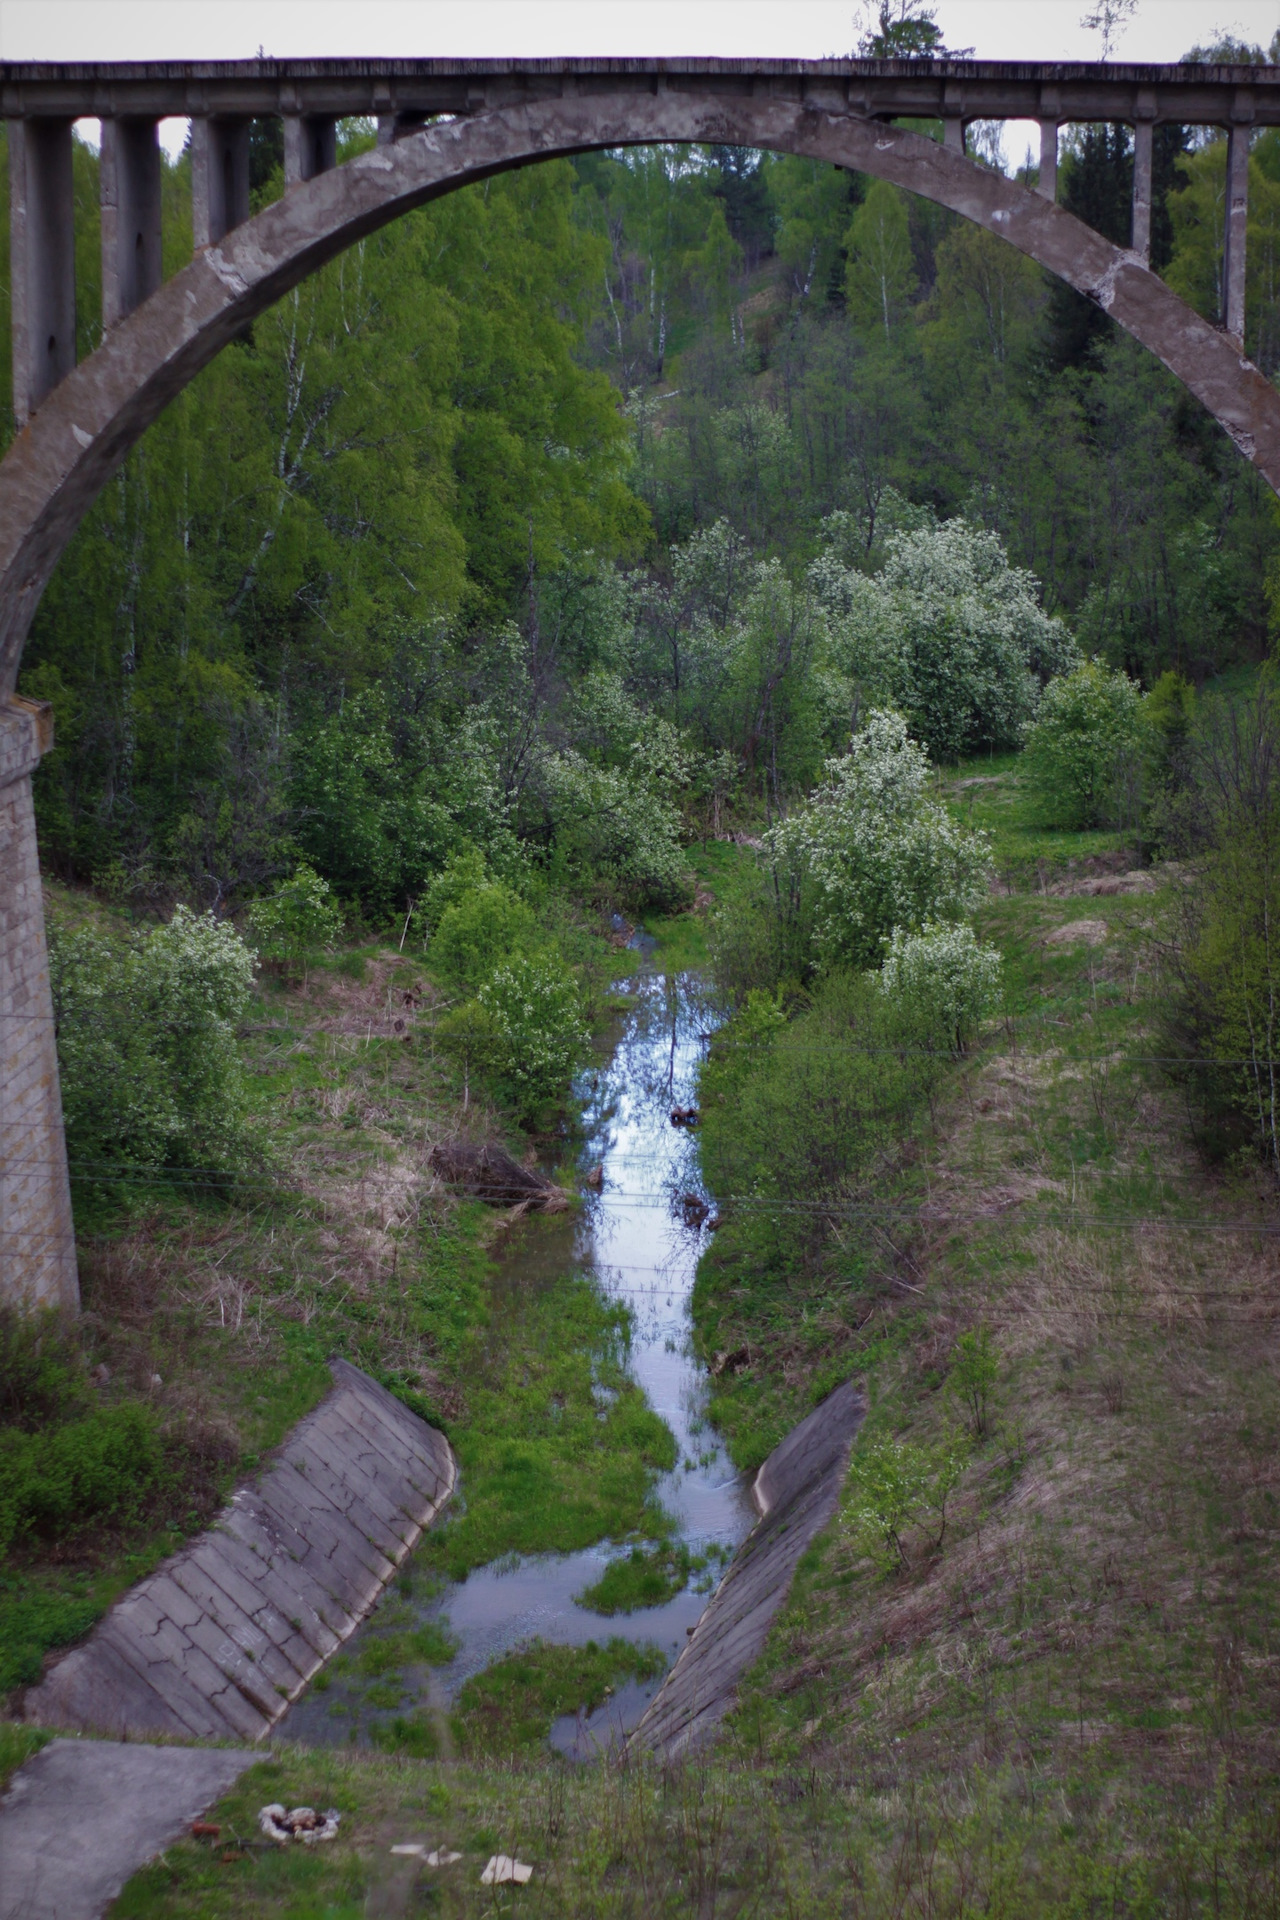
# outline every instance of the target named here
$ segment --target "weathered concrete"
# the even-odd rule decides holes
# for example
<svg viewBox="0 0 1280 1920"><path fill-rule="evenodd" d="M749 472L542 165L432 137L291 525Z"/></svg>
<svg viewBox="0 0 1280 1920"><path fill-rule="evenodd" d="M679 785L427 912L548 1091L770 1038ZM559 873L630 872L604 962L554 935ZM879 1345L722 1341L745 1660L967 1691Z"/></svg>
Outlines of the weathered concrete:
<svg viewBox="0 0 1280 1920"><path fill-rule="evenodd" d="M848 1383L837 1389L781 1442L759 1469L752 1492L762 1517L742 1546L683 1651L632 1734L629 1746L673 1759L706 1743L734 1702L740 1677L762 1652L772 1620L785 1599L803 1552L835 1512L854 1436L865 1412L865 1402L855 1387Z"/></svg>
<svg viewBox="0 0 1280 1920"><path fill-rule="evenodd" d="M335 1390L299 1424L259 1482L236 1495L215 1526L137 1586L109 1613L83 1645L66 1655L25 1698L24 1717L36 1724L132 1737L161 1735L200 1740L260 1741L329 1656L366 1616L395 1570L452 1494L457 1470L448 1443L367 1376L343 1361L334 1361Z"/></svg>
<svg viewBox="0 0 1280 1920"><path fill-rule="evenodd" d="M78 1308L79 1290L69 1193L31 783L32 771L52 743L52 711L46 704L15 699L0 708L0 1278L0 1296L25 1307Z"/></svg>
<svg viewBox="0 0 1280 1920"><path fill-rule="evenodd" d="M0 1920L98 1920L132 1874L179 1838L261 1755L255 1752L59 1739L51 1742L20 1769L0 1803Z"/></svg>

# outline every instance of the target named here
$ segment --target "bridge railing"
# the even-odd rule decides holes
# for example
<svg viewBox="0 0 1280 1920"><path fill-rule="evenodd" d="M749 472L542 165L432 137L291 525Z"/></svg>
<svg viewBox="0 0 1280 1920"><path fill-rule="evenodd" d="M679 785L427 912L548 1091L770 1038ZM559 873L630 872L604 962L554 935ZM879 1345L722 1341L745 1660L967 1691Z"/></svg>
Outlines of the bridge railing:
<svg viewBox="0 0 1280 1920"><path fill-rule="evenodd" d="M968 120L1032 119L1040 123L1040 194L1055 198L1060 127L1089 120L1128 123L1134 127L1132 250L1144 263L1150 258L1153 130L1161 122L1219 127L1228 137L1223 326L1240 342L1244 335L1249 143L1254 127L1280 123L1280 69L897 61L543 61L342 61L0 67L0 109L9 123L13 382L13 408L21 425L76 363L72 127L77 118L97 117L101 125L102 326L112 329L162 283L160 119L183 116L191 122L193 239L196 250L213 246L250 215L249 132L254 118L277 116L283 123L286 191L336 166L338 119L352 114L377 118L379 142L395 142L438 113L468 114L562 92L631 93L678 87L800 95L819 109L882 119L941 119L945 145L963 151Z"/></svg>

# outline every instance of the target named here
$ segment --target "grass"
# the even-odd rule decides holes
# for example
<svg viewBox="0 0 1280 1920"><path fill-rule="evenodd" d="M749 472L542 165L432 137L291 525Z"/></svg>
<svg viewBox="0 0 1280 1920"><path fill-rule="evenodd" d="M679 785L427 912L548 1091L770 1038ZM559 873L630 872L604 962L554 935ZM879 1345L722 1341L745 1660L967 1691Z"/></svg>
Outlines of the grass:
<svg viewBox="0 0 1280 1920"><path fill-rule="evenodd" d="M621 1681L654 1679L666 1671L666 1657L659 1649L613 1637L602 1645L591 1640L581 1647L557 1645L538 1640L516 1650L464 1683L451 1722L460 1745L468 1755L500 1757L540 1749L556 1719L569 1714L590 1714L603 1705Z"/></svg>
<svg viewBox="0 0 1280 1920"><path fill-rule="evenodd" d="M664 1604L684 1590L695 1569L700 1571L708 1564L704 1558L696 1559L683 1543L661 1543L648 1548L636 1545L626 1554L610 1562L601 1577L578 1596L579 1604L603 1615L624 1614Z"/></svg>
<svg viewBox="0 0 1280 1920"><path fill-rule="evenodd" d="M1070 832L1043 827L1031 796L1023 790L1018 767L1019 756L1012 752L964 762L938 777L941 790L953 814L963 825L986 832L991 840L994 867L1001 886L1008 892L1038 889L1053 874L1087 869L1092 865L1114 866L1123 855L1122 864L1138 865L1139 856L1130 833L1108 830Z"/></svg>
<svg viewBox="0 0 1280 1920"><path fill-rule="evenodd" d="M674 1442L623 1377L626 1324L583 1283L517 1305L512 1323L539 1356L531 1374L500 1329L491 1335L492 1239L501 1217L443 1189L428 1165L432 1142L461 1129L503 1137L504 1118L473 1101L464 1117L452 1068L435 1054L430 1032L437 995L417 956L365 941L311 967L306 985L265 977L242 1038L264 1166L228 1193L164 1182L131 1186L107 1213L98 1195L78 1225L84 1312L75 1332L75 1367L99 1370L94 1406L144 1406L185 1462L180 1499L11 1549L0 1577L0 1695L38 1677L45 1654L80 1638L111 1603L206 1521L329 1387L328 1357L339 1353L367 1370L453 1436L464 1459L469 1513L450 1533L447 1565L461 1569L503 1551L622 1536L649 1526L648 1489ZM604 939L568 921L557 927L596 986L612 965ZM55 886L49 911L74 920L97 907Z"/></svg>

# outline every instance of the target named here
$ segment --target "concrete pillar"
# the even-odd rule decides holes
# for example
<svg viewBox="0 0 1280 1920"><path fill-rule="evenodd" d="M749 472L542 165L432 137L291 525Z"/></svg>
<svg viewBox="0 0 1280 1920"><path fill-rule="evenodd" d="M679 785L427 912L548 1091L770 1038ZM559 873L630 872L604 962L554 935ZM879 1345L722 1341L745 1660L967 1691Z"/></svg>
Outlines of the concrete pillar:
<svg viewBox="0 0 1280 1920"><path fill-rule="evenodd" d="M53 741L52 712L47 705L14 698L0 709L0 1304L78 1310L79 1292L30 776Z"/></svg>
<svg viewBox="0 0 1280 1920"><path fill-rule="evenodd" d="M426 125L431 116L424 112L403 112L390 114L379 114L377 120L377 145L389 145Z"/></svg>
<svg viewBox="0 0 1280 1920"><path fill-rule="evenodd" d="M287 114L284 118L284 171L286 188L302 183L336 167L337 123L336 118Z"/></svg>
<svg viewBox="0 0 1280 1920"><path fill-rule="evenodd" d="M1226 208L1223 274L1223 302L1225 327L1228 334L1243 343L1245 328L1246 250L1248 201L1248 171L1251 128L1247 125L1231 125L1228 137Z"/></svg>
<svg viewBox="0 0 1280 1920"><path fill-rule="evenodd" d="M75 367L74 201L72 163L72 121L65 119L13 119L8 122L10 182L13 405L18 424L23 424L50 390Z"/></svg>
<svg viewBox="0 0 1280 1920"><path fill-rule="evenodd" d="M1058 154L1058 124L1056 120L1042 119L1040 123L1040 163L1037 190L1040 195L1051 201L1056 201Z"/></svg>
<svg viewBox="0 0 1280 1920"><path fill-rule="evenodd" d="M1135 122L1131 249L1149 266L1151 227L1153 147L1153 124L1149 119Z"/></svg>
<svg viewBox="0 0 1280 1920"><path fill-rule="evenodd" d="M239 116L232 118L196 118L191 121L193 245L197 251L215 243L249 217L249 173L250 117Z"/></svg>
<svg viewBox="0 0 1280 1920"><path fill-rule="evenodd" d="M106 328L114 326L159 288L162 276L161 239L161 164L157 122L151 120L103 118L100 164L103 323Z"/></svg>
<svg viewBox="0 0 1280 1920"><path fill-rule="evenodd" d="M943 120L944 134L944 147L962 154L966 153L964 121L957 117L948 117Z"/></svg>

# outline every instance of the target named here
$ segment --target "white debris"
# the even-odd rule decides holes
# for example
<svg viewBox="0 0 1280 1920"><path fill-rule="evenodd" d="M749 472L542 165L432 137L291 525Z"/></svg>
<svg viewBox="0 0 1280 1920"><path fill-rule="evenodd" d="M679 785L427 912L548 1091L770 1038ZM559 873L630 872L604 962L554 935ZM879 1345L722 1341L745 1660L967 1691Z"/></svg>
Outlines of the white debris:
<svg viewBox="0 0 1280 1920"><path fill-rule="evenodd" d="M504 1854L491 1857L481 1875L481 1885L526 1884L531 1877L533 1868Z"/></svg>
<svg viewBox="0 0 1280 1920"><path fill-rule="evenodd" d="M405 1843L393 1845L390 1850L392 1855L405 1856L421 1856L425 1850L424 1843Z"/></svg>
<svg viewBox="0 0 1280 1920"><path fill-rule="evenodd" d="M259 1826L268 1838L283 1844L294 1838L308 1845L336 1837L341 1814L333 1808L321 1814L309 1807L301 1806L288 1811L279 1803L273 1803L261 1808L259 1815Z"/></svg>
<svg viewBox="0 0 1280 1920"><path fill-rule="evenodd" d="M426 1865L433 1867L446 1867L459 1861L462 1857L460 1852L442 1849L434 1850L426 1856Z"/></svg>

